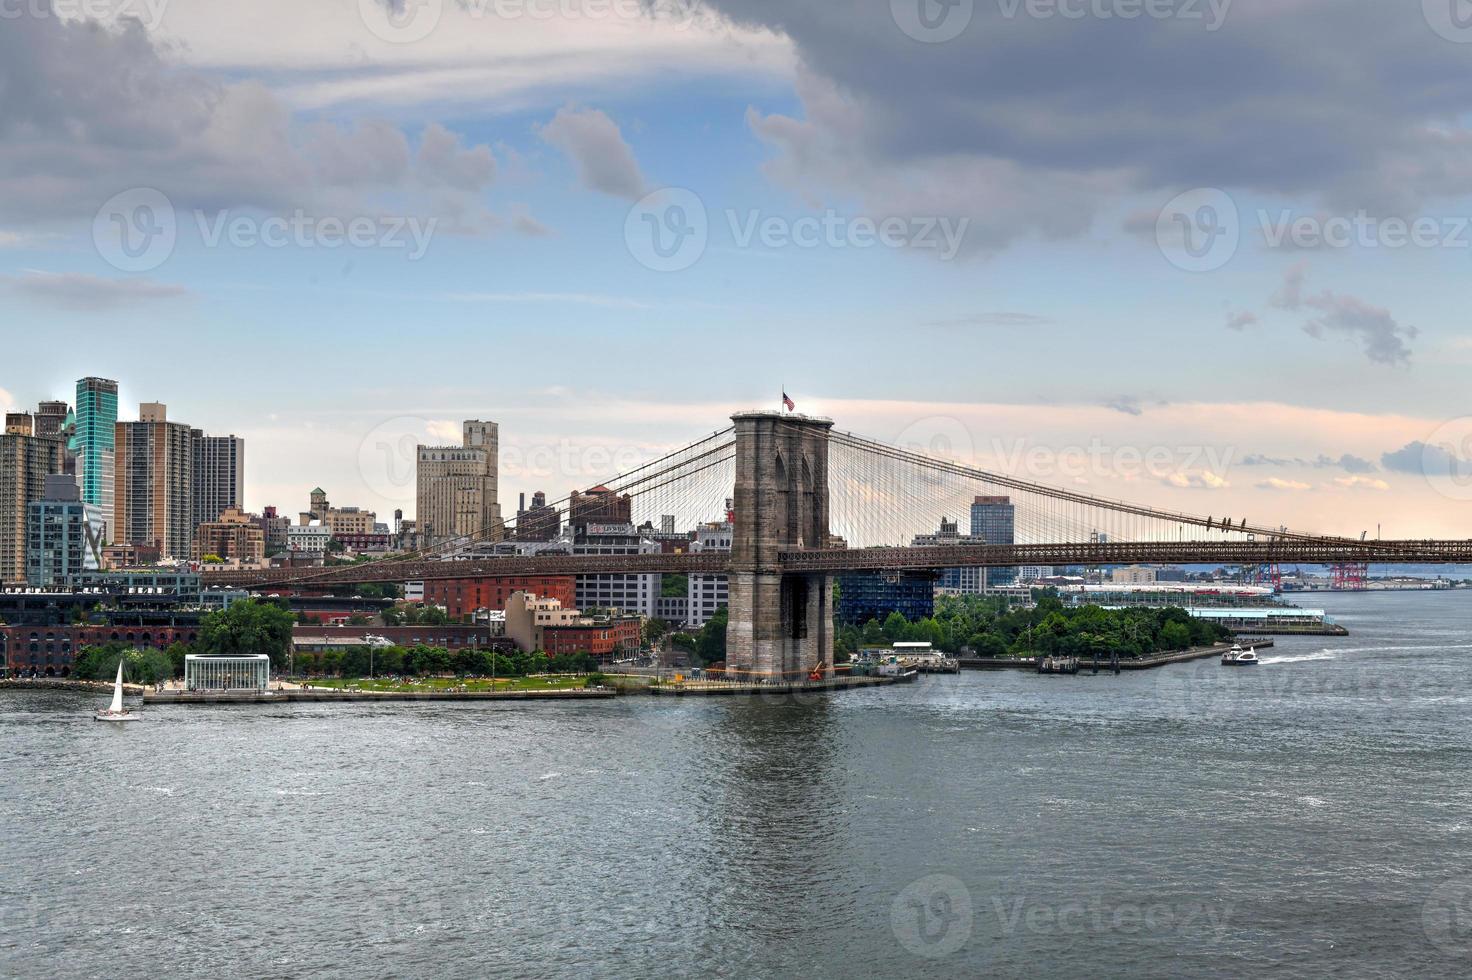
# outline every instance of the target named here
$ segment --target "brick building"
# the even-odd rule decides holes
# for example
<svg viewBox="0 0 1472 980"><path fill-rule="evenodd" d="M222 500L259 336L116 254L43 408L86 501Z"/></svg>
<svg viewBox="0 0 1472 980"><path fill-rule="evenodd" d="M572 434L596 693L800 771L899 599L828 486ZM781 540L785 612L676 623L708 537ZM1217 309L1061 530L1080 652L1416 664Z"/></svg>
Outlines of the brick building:
<svg viewBox="0 0 1472 980"><path fill-rule="evenodd" d="M459 619L469 616L479 609L504 610L512 594L521 591L556 599L569 609L575 607L575 578L571 576L505 576L499 577L425 581L424 602L445 607L450 618Z"/></svg>

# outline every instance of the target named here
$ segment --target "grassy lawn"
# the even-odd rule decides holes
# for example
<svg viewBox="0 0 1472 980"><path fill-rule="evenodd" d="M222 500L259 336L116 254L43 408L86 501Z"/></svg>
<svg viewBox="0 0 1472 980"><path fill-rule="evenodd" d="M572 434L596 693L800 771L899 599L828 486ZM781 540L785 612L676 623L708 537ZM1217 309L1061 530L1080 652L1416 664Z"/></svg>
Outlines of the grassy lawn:
<svg viewBox="0 0 1472 980"><path fill-rule="evenodd" d="M315 679L309 682L312 687L335 688L356 688L369 691L400 692L422 692L461 688L467 691L508 691L582 688L588 679L583 676L555 675L539 675L526 677L498 678L493 682L488 678L468 678L462 681L458 678L434 677L395 682L388 679Z"/></svg>

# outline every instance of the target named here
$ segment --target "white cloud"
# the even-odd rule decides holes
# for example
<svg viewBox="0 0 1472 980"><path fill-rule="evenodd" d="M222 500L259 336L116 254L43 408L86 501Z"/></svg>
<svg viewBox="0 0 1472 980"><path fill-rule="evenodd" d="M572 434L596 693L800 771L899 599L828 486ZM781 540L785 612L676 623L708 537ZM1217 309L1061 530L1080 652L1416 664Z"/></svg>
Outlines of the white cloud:
<svg viewBox="0 0 1472 980"><path fill-rule="evenodd" d="M1256 484L1257 489L1288 491L1307 491L1312 489L1312 485L1304 482L1271 477Z"/></svg>

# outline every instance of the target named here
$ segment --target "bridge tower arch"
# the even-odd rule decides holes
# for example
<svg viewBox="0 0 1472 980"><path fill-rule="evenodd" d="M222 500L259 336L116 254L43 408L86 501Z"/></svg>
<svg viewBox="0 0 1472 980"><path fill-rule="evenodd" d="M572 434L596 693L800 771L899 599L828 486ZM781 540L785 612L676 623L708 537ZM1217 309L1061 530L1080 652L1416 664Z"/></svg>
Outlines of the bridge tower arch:
<svg viewBox="0 0 1472 980"><path fill-rule="evenodd" d="M775 412L745 412L734 415L735 455L734 520L729 579L728 669L786 680L804 679L814 668L831 675L834 647L832 576L826 573L784 573L779 560L782 552L827 547L829 536L828 454L831 420Z"/></svg>

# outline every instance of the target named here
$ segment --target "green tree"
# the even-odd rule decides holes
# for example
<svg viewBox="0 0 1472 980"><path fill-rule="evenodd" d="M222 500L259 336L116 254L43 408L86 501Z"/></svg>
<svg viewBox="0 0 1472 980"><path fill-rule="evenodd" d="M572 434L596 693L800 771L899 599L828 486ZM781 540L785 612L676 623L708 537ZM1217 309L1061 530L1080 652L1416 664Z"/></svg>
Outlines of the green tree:
<svg viewBox="0 0 1472 980"><path fill-rule="evenodd" d="M278 604L256 600L233 602L227 609L206 614L202 624L199 642L200 653L219 656L268 655L273 666L279 669L285 666L291 648L293 620L290 611Z"/></svg>
<svg viewBox="0 0 1472 980"><path fill-rule="evenodd" d="M727 650L727 631L729 612L726 607L721 607L706 623L701 629L696 639L695 655L703 665L725 661Z"/></svg>
<svg viewBox="0 0 1472 980"><path fill-rule="evenodd" d="M1172 621L1165 624L1161 631L1160 642L1162 649L1172 651L1185 649L1191 645L1191 634L1188 626L1179 622Z"/></svg>

